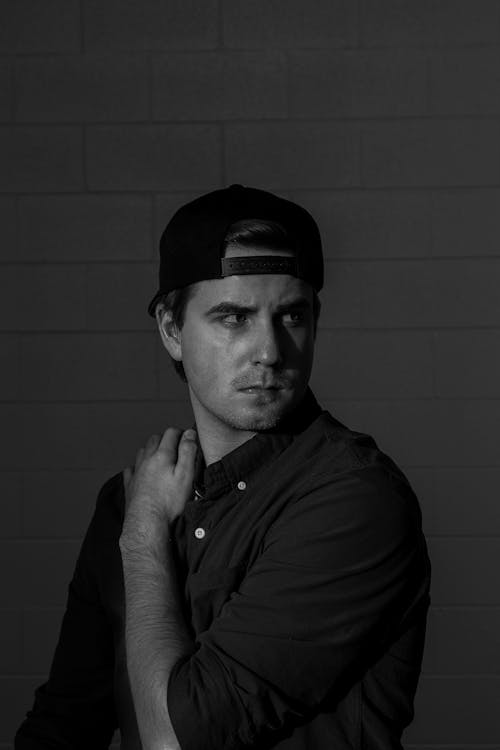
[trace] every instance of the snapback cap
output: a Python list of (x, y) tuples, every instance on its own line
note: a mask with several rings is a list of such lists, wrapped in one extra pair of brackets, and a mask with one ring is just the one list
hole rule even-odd
[[(222, 278), (231, 275), (274, 273), (290, 274), (306, 281), (318, 292), (323, 287), (323, 263), (321, 239), (318, 227), (312, 216), (299, 205), (266, 191), (239, 185), (232, 186), (203, 195), (180, 208), (167, 225), (160, 239), (159, 289), (148, 306), (148, 313), (154, 317), (157, 304), (162, 295), (199, 281)], [(281, 224), (291, 239), (293, 256), (261, 255), (223, 258), (224, 240), (231, 224), (244, 220), (255, 220), (272, 221)]]

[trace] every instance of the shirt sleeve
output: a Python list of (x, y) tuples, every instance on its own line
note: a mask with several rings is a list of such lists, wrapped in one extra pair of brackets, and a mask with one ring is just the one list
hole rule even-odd
[(95, 511), (83, 542), (69, 587), (66, 608), (48, 680), (36, 690), (34, 705), (18, 731), (15, 740), (15, 750), (35, 750), (44, 748), (100, 750), (109, 746), (116, 724), (113, 696), (113, 641), (110, 626), (100, 600), (96, 571), (99, 541), (106, 519), (105, 505), (108, 494), (117, 483), (109, 480), (99, 494)]
[(335, 706), (390, 645), (414, 610), (428, 607), (429, 564), (421, 528), (419, 505), (411, 490), (379, 469), (367, 467), (340, 475), (317, 477), (313, 488), (289, 506), (269, 531), (262, 552), (209, 629), (200, 635), (197, 652), (176, 664), (170, 678), (168, 693), (169, 713), (182, 750), (218, 750), (268, 746), (279, 732), (287, 732), (315, 715), (324, 701)]

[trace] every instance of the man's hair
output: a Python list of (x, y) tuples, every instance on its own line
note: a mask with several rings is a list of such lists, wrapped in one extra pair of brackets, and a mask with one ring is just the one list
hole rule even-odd
[[(276, 222), (253, 219), (248, 219), (231, 224), (226, 234), (223, 245), (223, 252), (230, 246), (249, 247), (255, 247), (271, 250), (288, 250), (293, 249), (293, 240), (282, 225)], [(172, 324), (180, 331), (183, 326), (186, 306), (196, 290), (197, 282), (180, 289), (176, 289), (164, 295), (158, 300), (157, 307), (160, 306), (164, 312), (169, 311), (171, 315)], [(313, 289), (313, 302), (314, 334), (315, 334), (321, 306), (317, 293)], [(184, 382), (187, 380), (182, 363), (172, 359), (174, 368)]]

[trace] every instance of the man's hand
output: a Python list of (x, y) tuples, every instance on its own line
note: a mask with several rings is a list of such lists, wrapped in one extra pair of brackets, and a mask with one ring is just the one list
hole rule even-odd
[(160, 532), (166, 533), (171, 522), (181, 514), (192, 491), (195, 459), (197, 448), (195, 430), (182, 431), (175, 428), (168, 428), (161, 438), (157, 435), (151, 436), (144, 447), (138, 451), (134, 468), (126, 468), (123, 473), (125, 492), (125, 517), (120, 541), (121, 545), (141, 545)]

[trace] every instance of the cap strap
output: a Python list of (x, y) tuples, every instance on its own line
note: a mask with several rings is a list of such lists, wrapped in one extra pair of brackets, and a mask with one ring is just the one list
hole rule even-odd
[(296, 257), (292, 256), (263, 256), (244, 256), (221, 258), (221, 273), (222, 277), (233, 275), (256, 274), (286, 274), (298, 276), (298, 270)]

